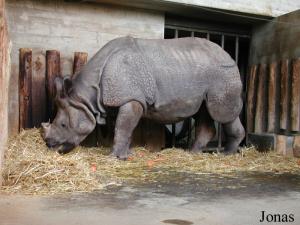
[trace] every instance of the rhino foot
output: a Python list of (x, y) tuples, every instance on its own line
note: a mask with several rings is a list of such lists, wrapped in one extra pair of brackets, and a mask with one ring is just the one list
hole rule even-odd
[(191, 149), (191, 153), (198, 154), (199, 153), (203, 153), (203, 149), (197, 148), (199, 147), (194, 147)]
[(117, 158), (117, 159), (122, 160), (127, 160), (127, 159), (131, 153), (132, 152), (128, 149), (129, 150), (119, 149), (115, 149), (115, 151), (114, 149), (110, 155)]
[(233, 155), (237, 153), (237, 150), (235, 149), (231, 150), (226, 150), (228, 151), (224, 150), (222, 153), (225, 155)]

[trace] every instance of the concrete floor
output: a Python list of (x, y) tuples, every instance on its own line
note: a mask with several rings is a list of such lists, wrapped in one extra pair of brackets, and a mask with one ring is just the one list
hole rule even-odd
[[(89, 225), (152, 225), (167, 224), (188, 225), (192, 224), (219, 225), (291, 224), (300, 225), (300, 175), (292, 175), (256, 174), (246, 173), (230, 176), (196, 175), (180, 174), (177, 179), (172, 179), (164, 182), (147, 185), (129, 185), (121, 187), (112, 187), (105, 191), (97, 193), (65, 195), (50, 197), (14, 196), (0, 196), (0, 225), (70, 225), (80, 224)], [(259, 223), (262, 209), (269, 213), (294, 214), (296, 220), (292, 223)]]

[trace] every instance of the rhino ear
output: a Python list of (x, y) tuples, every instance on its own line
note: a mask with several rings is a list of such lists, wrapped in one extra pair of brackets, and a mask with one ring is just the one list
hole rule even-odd
[(54, 97), (55, 96), (57, 97), (62, 95), (63, 85), (63, 79), (59, 76), (57, 76), (54, 81), (55, 93)]
[(73, 88), (73, 83), (70, 77), (71, 76), (65, 76), (63, 80), (63, 85), (64, 93), (65, 95), (69, 95), (71, 92)]

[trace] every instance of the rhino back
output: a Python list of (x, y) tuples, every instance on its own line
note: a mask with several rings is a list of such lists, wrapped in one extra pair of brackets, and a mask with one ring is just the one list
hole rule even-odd
[[(151, 71), (157, 82), (166, 87), (179, 87), (174, 89), (177, 95), (181, 92), (185, 92), (191, 85), (197, 89), (202, 88), (206, 86), (210, 86), (212, 82), (218, 82), (222, 83), (224, 79), (229, 79), (220, 73), (215, 73), (216, 70), (226, 70), (226, 67), (234, 67), (236, 66), (234, 61), (220, 46), (205, 39), (195, 38), (180, 38), (182, 39), (160, 40), (149, 40), (137, 39), (137, 45), (144, 59), (146, 65), (148, 65), (148, 70)], [(231, 75), (236, 77), (236, 74)]]
[(137, 40), (140, 50), (148, 61), (147, 65), (152, 65), (149, 69), (155, 78), (157, 87), (156, 99), (152, 116), (156, 116), (165, 120), (169, 117), (173, 120), (178, 120), (194, 114), (198, 111), (204, 99), (209, 112), (214, 120), (224, 123), (231, 121), (238, 116), (242, 108), (242, 101), (241, 97), (242, 85), (239, 72), (235, 61), (220, 46), (205, 39), (193, 38), (181, 38), (183, 39), (164, 40), (156, 41), (151, 45), (151, 40)]
[(205, 39), (193, 38), (182, 38), (184, 39), (163, 40), (158, 42), (150, 47), (147, 40), (138, 40), (141, 51), (149, 61), (149, 65), (154, 65), (152, 67), (157, 86), (157, 93), (153, 113), (150, 117), (154, 117), (163, 118), (166, 122), (169, 117), (174, 121), (193, 115), (198, 111), (203, 101), (205, 101), (209, 112), (214, 120), (224, 123), (231, 121), (238, 116), (242, 108), (242, 101), (241, 97), (242, 85), (239, 72), (235, 61), (220, 46)]

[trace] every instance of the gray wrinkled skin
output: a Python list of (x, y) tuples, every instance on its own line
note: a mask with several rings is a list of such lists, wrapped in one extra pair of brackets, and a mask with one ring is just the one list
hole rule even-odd
[(81, 72), (72, 79), (57, 80), (57, 94), (58, 112), (52, 124), (43, 124), (44, 130), (44, 139), (49, 147), (61, 146), (59, 151), (64, 153), (69, 151), (83, 140), (94, 128), (96, 124), (104, 124), (107, 108), (119, 108), (116, 124), (113, 150), (112, 154), (121, 159), (126, 159), (129, 153), (130, 139), (134, 129), (141, 117), (145, 117), (163, 123), (178, 122), (190, 116), (195, 117), (198, 134), (192, 150), (197, 152), (206, 145), (215, 133), (213, 122), (217, 121), (223, 124), (227, 142), (224, 153), (235, 153), (244, 135), (244, 130), (239, 119), (239, 114), (242, 108), (242, 101), (241, 96), (242, 86), (238, 69), (233, 59), (222, 49), (217, 45), (205, 39), (195, 38), (186, 38), (166, 40), (155, 40), (137, 39), (129, 37), (122, 37), (114, 40), (105, 45), (84, 67)]

